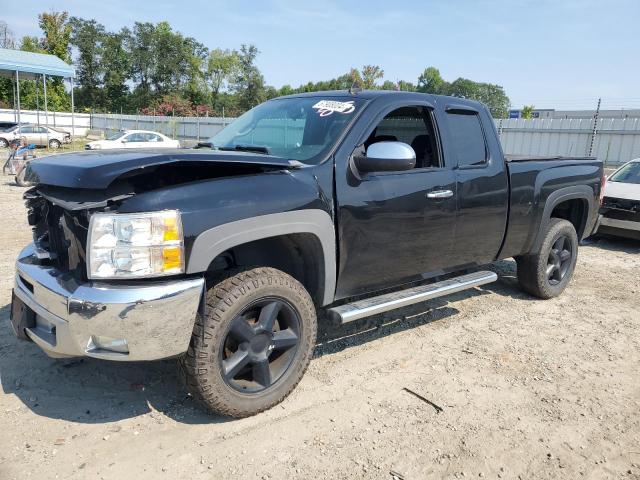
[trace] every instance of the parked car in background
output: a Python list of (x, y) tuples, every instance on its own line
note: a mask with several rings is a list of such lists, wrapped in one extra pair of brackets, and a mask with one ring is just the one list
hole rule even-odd
[(62, 144), (71, 142), (71, 137), (70, 133), (59, 130), (49, 127), (27, 124), (12, 127), (0, 132), (0, 148), (4, 148), (8, 147), (11, 141), (24, 138), (27, 144), (33, 144), (37, 146), (48, 146), (53, 149), (59, 148)]
[(608, 234), (640, 240), (640, 158), (629, 161), (608, 177), (605, 189), (598, 232)]
[(178, 140), (174, 140), (160, 133), (151, 131), (141, 130), (125, 130), (106, 138), (105, 140), (99, 140), (91, 142), (85, 145), (86, 150), (143, 148), (179, 148), (180, 144)]
[(0, 121), (0, 131), (6, 130), (13, 127), (17, 126), (17, 122), (4, 121)]

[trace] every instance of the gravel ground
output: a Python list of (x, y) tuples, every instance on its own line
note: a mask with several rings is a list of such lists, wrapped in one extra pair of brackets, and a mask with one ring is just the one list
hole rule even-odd
[[(9, 184), (4, 176), (0, 186), (0, 216), (6, 225), (0, 232), (3, 251), (0, 260), (0, 427), (0, 479), (51, 478), (131, 479), (308, 478), (445, 478), (598, 479), (609, 478), (640, 479), (640, 242), (596, 239), (581, 248), (574, 281), (561, 297), (550, 301), (536, 300), (518, 291), (513, 260), (494, 265), (501, 281), (491, 285), (368, 320), (348, 327), (322, 326), (314, 360), (300, 385), (284, 403), (263, 414), (239, 421), (205, 414), (196, 408), (179, 383), (174, 361), (126, 364), (86, 360), (52, 360), (33, 344), (16, 340), (11, 333), (8, 321), (14, 257), (30, 237), (21, 200), (22, 189)], [(441, 408), (442, 412), (406, 390), (411, 390)]]

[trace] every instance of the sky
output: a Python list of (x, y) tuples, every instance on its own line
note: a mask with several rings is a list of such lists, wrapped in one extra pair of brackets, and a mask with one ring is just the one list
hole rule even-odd
[(448, 82), (460, 77), (502, 85), (515, 108), (532, 104), (539, 108), (572, 109), (593, 109), (600, 97), (604, 108), (640, 108), (640, 33), (640, 0), (386, 0), (348, 1), (326, 0), (311, 2), (300, 0), (188, 0), (181, 2), (162, 0), (147, 1), (25, 0), (18, 2), (3, 1), (2, 16), (18, 39), (24, 35), (40, 35), (36, 15), (43, 11), (67, 11), (73, 16), (93, 18), (110, 30), (132, 25), (136, 21), (168, 21), (176, 31), (195, 38), (209, 48), (239, 48), (242, 43), (253, 43), (261, 50), (257, 62), (268, 84), (278, 87), (330, 79), (367, 64), (379, 65), (385, 70), (384, 80), (405, 80), (414, 82), (426, 67), (434, 65)]

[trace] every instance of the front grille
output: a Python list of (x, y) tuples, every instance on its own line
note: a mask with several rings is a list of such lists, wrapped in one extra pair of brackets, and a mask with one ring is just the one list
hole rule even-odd
[(625, 210), (633, 212), (640, 212), (640, 200), (623, 199), (612, 197), (604, 197), (602, 207), (614, 209)]
[(601, 212), (605, 217), (618, 220), (640, 222), (640, 200), (623, 199), (611, 197), (605, 197), (603, 201)]
[(25, 195), (29, 223), (32, 227), (34, 242), (38, 250), (45, 253), (42, 260), (64, 272), (71, 272), (78, 280), (86, 280), (85, 251), (88, 221), (84, 211), (78, 212), (68, 211), (54, 204), (33, 190), (29, 190)]

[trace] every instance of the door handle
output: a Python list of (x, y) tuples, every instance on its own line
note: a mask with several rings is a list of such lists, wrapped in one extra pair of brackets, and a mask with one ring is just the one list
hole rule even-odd
[(426, 197), (430, 199), (440, 199), (449, 198), (453, 196), (453, 194), (452, 190), (434, 190), (436, 191), (427, 192)]

